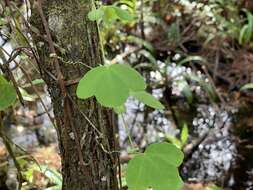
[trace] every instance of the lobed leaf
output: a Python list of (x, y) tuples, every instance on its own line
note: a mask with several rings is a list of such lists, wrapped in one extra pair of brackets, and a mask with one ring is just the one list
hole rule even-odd
[(117, 19), (118, 19), (118, 17), (116, 13), (114, 8), (112, 7), (114, 6), (103, 6), (104, 12), (103, 21), (107, 24), (108, 24)]
[(97, 9), (95, 9), (89, 12), (88, 15), (89, 20), (93, 21), (97, 21), (103, 18), (104, 14), (104, 10), (101, 8)]
[(128, 11), (115, 6), (113, 7), (115, 11), (115, 12), (120, 20), (126, 21), (130, 21), (134, 20), (134, 18), (131, 14), (130, 15)]
[(143, 77), (134, 69), (129, 66), (130, 65), (122, 64), (113, 64), (110, 68), (114, 74), (118, 76), (129, 88), (130, 90), (135, 91), (140, 91), (145, 89), (146, 88), (146, 84)]
[(103, 106), (110, 107), (117, 107), (125, 103), (129, 95), (129, 89), (125, 84), (118, 76), (111, 72), (111, 70), (106, 68), (107, 70), (103, 75), (100, 79), (100, 82), (96, 87), (95, 95), (99, 103), (100, 102)]
[(173, 145), (168, 143), (156, 143), (158, 144), (153, 144), (149, 146), (143, 155), (139, 155), (133, 158), (129, 163), (127, 169), (126, 179), (129, 189), (134, 190), (145, 190), (150, 187), (156, 190), (180, 190), (183, 184), (182, 180), (179, 175), (177, 167), (182, 163), (183, 159), (183, 153), (177, 148)]
[(163, 105), (151, 95), (145, 92), (146, 85), (143, 77), (135, 70), (129, 66), (124, 64), (115, 64), (107, 66), (100, 66), (88, 71), (80, 81), (78, 85), (76, 93), (78, 97), (82, 99), (86, 99), (90, 97), (95, 96), (97, 100), (100, 104), (104, 106), (113, 108), (119, 112), (119, 107), (123, 106), (130, 94), (139, 100), (151, 107), (159, 109), (164, 109)]
[(86, 99), (90, 97), (95, 95), (96, 86), (99, 85), (100, 79), (100, 78), (103, 74), (104, 70), (105, 71), (103, 66), (101, 66), (94, 68), (87, 72), (85, 76), (81, 79), (77, 88), (77, 89), (76, 93), (78, 97), (82, 99)]
[(137, 92), (131, 92), (131, 95), (140, 101), (149, 106), (156, 109), (164, 109), (164, 106), (154, 97), (150, 94), (144, 91), (139, 91)]
[(94, 21), (98, 21), (102, 20), (107, 24), (112, 22), (113, 21), (118, 19), (124, 21), (131, 21), (135, 18), (126, 10), (124, 10), (116, 6), (111, 5), (105, 6), (107, 5), (104, 5), (99, 8), (100, 9), (95, 9), (89, 12), (88, 15), (89, 20)]

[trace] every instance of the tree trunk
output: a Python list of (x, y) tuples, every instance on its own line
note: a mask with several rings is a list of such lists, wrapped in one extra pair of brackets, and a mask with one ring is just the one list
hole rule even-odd
[[(33, 40), (38, 52), (38, 61), (42, 76), (47, 85), (53, 106), (58, 132), (60, 152), (62, 160), (63, 190), (118, 190), (117, 175), (117, 165), (118, 167), (115, 139), (115, 132), (112, 117), (112, 112), (102, 107), (93, 99), (86, 101), (81, 100), (76, 97), (76, 83), (89, 69), (103, 63), (99, 41), (98, 32), (96, 23), (88, 21), (87, 15), (91, 8), (92, 4), (92, 0), (44, 0), (41, 5), (36, 1), (33, 9), (30, 23), (40, 31), (40, 34), (33, 34)], [(52, 45), (50, 48), (50, 38), (47, 33), (47, 28), (49, 29), (54, 43), (53, 48), (57, 54), (58, 58), (52, 57)], [(58, 64), (64, 81), (63, 86), (59, 77), (59, 70), (56, 69)], [(45, 20), (43, 22), (43, 16), (40, 11), (40, 7), (42, 7)], [(46, 39), (42, 37), (47, 35)]]

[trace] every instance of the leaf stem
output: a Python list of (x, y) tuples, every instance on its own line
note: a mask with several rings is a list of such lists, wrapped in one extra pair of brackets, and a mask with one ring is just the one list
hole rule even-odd
[[(94, 21), (96, 22), (98, 34), (100, 47), (102, 56), (102, 61), (104, 65), (106, 61), (104, 60), (106, 60), (105, 57), (104, 44), (103, 46), (104, 42), (103, 44), (103, 39), (101, 33), (98, 21)], [(94, 9), (96, 9), (96, 5), (94, 1), (95, 0), (91, 0), (92, 2), (92, 9), (96, 10)]]

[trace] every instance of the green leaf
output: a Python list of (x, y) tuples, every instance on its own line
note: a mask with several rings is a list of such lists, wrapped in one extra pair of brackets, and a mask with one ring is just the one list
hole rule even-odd
[(97, 21), (103, 18), (104, 14), (104, 10), (101, 8), (97, 9), (95, 9), (89, 12), (88, 15), (89, 20), (93, 21)]
[(125, 112), (126, 112), (126, 108), (125, 105), (120, 105), (122, 106), (115, 107), (114, 110), (117, 114), (121, 114)]
[(138, 99), (140, 101), (146, 104), (151, 107), (158, 109), (162, 109), (165, 107), (151, 95), (145, 92), (146, 85), (143, 77), (135, 70), (129, 66), (124, 64), (113, 64), (106, 66), (101, 66), (94, 68), (88, 72), (80, 81), (78, 85), (76, 93), (78, 97), (82, 99), (86, 99), (90, 97), (95, 96), (98, 102), (104, 106), (114, 108), (116, 112), (121, 112), (119, 109), (125, 102), (127, 98), (131, 95)]
[(187, 74), (186, 77), (193, 81), (200, 83), (201, 83), (202, 79), (200, 77), (195, 74)]
[(186, 97), (189, 104), (192, 104), (193, 100), (193, 94), (191, 89), (189, 85), (188, 84), (183, 88), (183, 92), (182, 90), (184, 96)]
[(103, 106), (110, 107), (116, 107), (120, 105), (124, 104), (129, 95), (129, 90), (128, 88), (122, 80), (115, 74), (109, 69), (111, 68), (105, 68), (106, 70), (103, 74), (100, 79), (100, 83), (96, 87), (95, 95), (99, 103), (100, 102)]
[(140, 38), (135, 36), (134, 36), (131, 35), (127, 36), (125, 40), (129, 42), (132, 42), (138, 44), (136, 45), (141, 45), (143, 46), (151, 52), (154, 53), (154, 49), (153, 45), (149, 42)]
[(244, 44), (245, 43), (249, 43), (252, 37), (253, 27), (253, 17), (252, 13), (247, 10), (248, 9), (244, 9), (242, 10), (246, 13), (248, 24), (245, 24), (240, 31), (239, 37), (238, 41), (240, 45)]
[(32, 81), (32, 84), (35, 85), (44, 84), (45, 83), (43, 79), (36, 79)]
[(156, 109), (164, 109), (164, 106), (154, 97), (150, 94), (144, 91), (139, 91), (137, 92), (131, 92), (131, 95), (140, 101), (149, 106)]
[(205, 189), (210, 190), (221, 190), (221, 188), (217, 186), (214, 184), (209, 186)]
[(181, 34), (179, 24), (178, 22), (174, 22), (174, 24), (173, 22), (169, 28), (167, 37), (170, 43), (177, 44), (180, 42), (181, 38)]
[(113, 73), (119, 77), (129, 88), (130, 90), (135, 91), (140, 91), (145, 89), (146, 88), (146, 84), (144, 79), (136, 70), (132, 68), (128, 65), (124, 64), (114, 64), (111, 66), (110, 67)]
[(189, 62), (194, 61), (200, 61), (205, 62), (206, 61), (203, 57), (199, 56), (189, 56), (179, 62), (178, 65), (182, 65)]
[(203, 89), (208, 93), (208, 95), (211, 100), (216, 101), (217, 97), (217, 95), (212, 85), (208, 82), (207, 82), (201, 78), (194, 74), (187, 74), (186, 77), (193, 81), (198, 82), (199, 84), (202, 88)]
[(89, 71), (81, 80), (78, 86), (77, 91), (77, 96), (80, 98), (84, 99), (88, 98), (92, 96), (95, 96), (99, 103), (100, 103), (104, 106), (109, 107), (117, 107), (125, 103), (129, 93), (129, 89), (128, 88), (123, 81), (119, 78), (111, 71), (110, 67), (103, 66), (99, 66)]
[(7, 19), (1, 18), (0, 19), (0, 26), (2, 26), (6, 24), (7, 23), (6, 20)]
[(19, 90), (22, 96), (25, 101), (31, 101), (29, 102), (35, 101), (35, 100), (37, 96), (36, 95), (32, 95), (27, 92), (24, 88), (19, 88)]
[(213, 87), (210, 83), (206, 83), (204, 80), (204, 82), (200, 84), (203, 88), (208, 94), (209, 98), (214, 101), (218, 100), (217, 99), (217, 95)]
[(170, 142), (178, 148), (181, 149), (182, 147), (183, 146), (181, 141), (175, 136), (168, 134), (165, 135), (166, 140)]
[(148, 51), (144, 49), (142, 50), (141, 50), (137, 53), (141, 55), (142, 55), (148, 59), (154, 68), (157, 68), (157, 62), (155, 57)]
[(104, 5), (99, 8), (100, 9), (95, 9), (89, 12), (88, 14), (88, 18), (92, 21), (98, 21), (103, 20), (106, 24), (110, 24), (113, 21), (118, 19), (122, 21), (132, 21), (134, 18), (128, 11), (120, 8), (116, 6), (111, 5), (105, 6), (107, 5)]
[(50, 179), (50, 181), (58, 186), (61, 186), (62, 184), (62, 177), (60, 173), (55, 169), (51, 168), (49, 168), (46, 166), (40, 166), (42, 167), (42, 171), (46, 177)]
[(183, 145), (187, 142), (189, 133), (188, 130), (187, 124), (184, 124), (181, 132), (181, 138), (180, 136), (181, 140), (182, 145)]
[(109, 24), (113, 21), (117, 19), (118, 19), (118, 17), (115, 10), (113, 6), (103, 6), (104, 13), (103, 20), (106, 24)]
[(36, 79), (32, 81), (32, 85), (29, 83), (28, 83), (24, 85), (22, 85), (22, 89), (23, 88), (31, 87), (33, 85), (37, 85), (44, 84), (45, 83), (43, 79)]
[(86, 99), (94, 95), (100, 104), (101, 103), (103, 106), (116, 108), (124, 104), (129, 95), (130, 91), (141, 91), (145, 89), (146, 85), (144, 80), (142, 76), (136, 71), (127, 65), (117, 64), (106, 66), (100, 66), (93, 69), (88, 72), (80, 81), (77, 88), (77, 96), (82, 99)]
[(113, 9), (114, 7), (115, 12), (120, 20), (126, 21), (130, 21), (134, 20), (134, 17), (132, 15), (131, 16), (127, 10), (124, 10), (118, 7), (114, 6)]
[(239, 38), (238, 40), (240, 45), (244, 44), (242, 43), (247, 43), (249, 39), (248, 40), (249, 36), (248, 38), (249, 34), (248, 36), (249, 32), (249, 28), (250, 30), (249, 25), (244, 25), (240, 31)]
[(49, 166), (43, 165), (31, 164), (26, 171), (22, 172), (25, 179), (30, 183), (32, 183), (34, 181), (34, 177), (33, 175), (34, 171), (36, 171), (42, 173), (49, 179), (50, 183), (51, 184), (55, 184), (55, 186), (45, 189), (46, 190), (60, 190), (62, 185), (62, 177), (60, 173), (56, 170), (57, 169), (51, 168), (47, 167)]
[(246, 9), (245, 10), (247, 16), (248, 24), (248, 28), (245, 39), (247, 41), (245, 42), (250, 42), (251, 38), (252, 38), (253, 26), (253, 16), (251, 12)]
[(193, 94), (191, 89), (189, 85), (186, 80), (179, 80), (175, 83), (177, 83), (177, 85), (182, 87), (183, 88), (182, 92), (183, 94), (186, 98), (188, 103), (191, 104), (193, 101)]
[(150, 187), (156, 190), (180, 190), (183, 184), (182, 180), (179, 175), (177, 167), (182, 163), (183, 159), (183, 153), (177, 148), (173, 145), (168, 143), (156, 143), (158, 144), (153, 144), (149, 146), (143, 155), (139, 155), (133, 158), (129, 163), (127, 169), (126, 179), (129, 189), (134, 190), (145, 190)]
[(240, 90), (246, 90), (253, 89), (253, 83), (250, 83), (243, 85)]
[(4, 110), (10, 106), (15, 102), (16, 98), (16, 93), (15, 89), (12, 84), (11, 84), (7, 81), (6, 80), (1, 74), (0, 77), (0, 111)]
[(80, 81), (77, 90), (77, 96), (82, 99), (86, 99), (94, 95), (95, 95), (96, 87), (100, 82), (100, 78), (103, 73), (105, 69), (104, 66), (100, 66), (93, 69), (92, 69), (88, 72), (86, 74)]

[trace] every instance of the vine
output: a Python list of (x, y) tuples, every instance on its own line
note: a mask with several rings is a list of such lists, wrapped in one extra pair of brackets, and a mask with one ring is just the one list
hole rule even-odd
[[(103, 53), (104, 65), (92, 68), (85, 74), (78, 84), (76, 93), (79, 98), (83, 99), (87, 99), (93, 96), (96, 98), (99, 103), (105, 107), (112, 108), (116, 113), (120, 114), (125, 111), (124, 104), (130, 95), (146, 105), (156, 109), (164, 109), (164, 106), (154, 97), (146, 91), (146, 84), (144, 78), (137, 71), (126, 64), (117, 64), (114, 62), (105, 62), (103, 43), (101, 43), (101, 47)], [(150, 187), (154, 188), (156, 190), (179, 190), (182, 186), (183, 182), (180, 176), (177, 168), (183, 162), (183, 153), (174, 145), (167, 143), (157, 143), (149, 146), (144, 153), (136, 155), (129, 163), (127, 169), (126, 181), (131, 190), (145, 190)], [(133, 21), (135, 17), (133, 12), (129, 12), (128, 10), (124, 10), (115, 5), (103, 5), (96, 9), (94, 3), (93, 10), (88, 14), (88, 18), (92, 21), (96, 21), (99, 28), (99, 23), (110, 24), (118, 20), (125, 22), (129, 22)], [(0, 74), (0, 111), (2, 111), (13, 105), (16, 99), (16, 91), (14, 86), (10, 83)], [(51, 55), (54, 59), (53, 61), (57, 63), (57, 56), (53, 47), (49, 31), (46, 32), (50, 41)], [(44, 22), (44, 26), (47, 30), (47, 24), (39, 5), (38, 9)], [(61, 82), (62, 77), (60, 72), (58, 72), (58, 78)], [(68, 99), (62, 88), (63, 96)], [(128, 2), (124, 0), (120, 4)], [(100, 41), (101, 42), (101, 35), (99, 35)], [(80, 160), (83, 160), (80, 155)]]
[[(146, 84), (144, 79), (137, 71), (126, 64), (118, 64), (107, 62), (105, 65), (99, 66), (88, 71), (79, 82), (76, 93), (79, 98), (86, 99), (95, 96), (98, 102), (103, 106), (114, 109), (115, 113), (122, 114), (125, 110), (124, 104), (130, 95), (146, 105), (156, 109), (164, 109), (164, 106), (154, 97), (145, 91), (146, 87)], [(183, 162), (183, 152), (174, 145), (167, 143), (158, 143), (148, 146), (144, 154), (139, 154), (130, 161), (127, 168), (126, 182), (131, 190), (145, 190), (150, 187), (154, 188), (156, 190), (177, 190), (181, 189), (183, 183), (177, 168)], [(99, 24), (101, 21), (105, 24), (110, 24), (115, 21), (118, 20), (125, 22), (133, 21), (134, 17), (128, 11), (114, 5), (105, 6), (103, 5), (97, 9), (93, 5), (93, 10), (89, 12), (88, 17), (91, 21), (95, 21)], [(103, 47), (103, 42), (102, 45), (102, 52), (104, 52)]]

